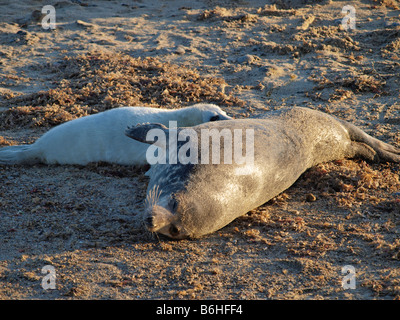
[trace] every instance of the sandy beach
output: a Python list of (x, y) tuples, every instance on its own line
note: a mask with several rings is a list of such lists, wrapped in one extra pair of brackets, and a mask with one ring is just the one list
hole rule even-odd
[[(43, 1), (38, 0), (12, 1), (2, 0), (0, 7), (0, 146), (32, 143), (45, 132), (58, 124), (83, 116), (126, 105), (177, 108), (200, 102), (215, 103), (234, 118), (255, 117), (269, 111), (301, 105), (325, 112), (355, 124), (371, 135), (400, 148), (400, 3), (393, 0), (336, 1), (326, 0), (208, 0), (108, 1), (77, 0)], [(367, 162), (359, 159), (344, 159), (312, 167), (288, 190), (213, 234), (194, 240), (173, 241), (134, 227), (135, 214), (142, 210), (147, 185), (146, 168), (97, 163), (86, 166), (0, 165), (0, 299), (345, 299), (400, 299), (400, 164)], [(41, 9), (50, 4), (55, 11), (55, 28), (45, 28), (49, 17)], [(354, 267), (355, 288), (346, 288), (346, 266)], [(55, 274), (54, 288), (46, 288), (47, 273), (41, 270), (50, 265)], [(345, 16), (355, 20), (355, 28), (345, 28), (342, 23)], [(341, 12), (344, 6), (352, 6), (355, 14)]]

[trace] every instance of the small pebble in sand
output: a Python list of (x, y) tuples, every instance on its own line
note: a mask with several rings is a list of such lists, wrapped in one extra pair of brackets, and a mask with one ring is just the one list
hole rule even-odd
[(255, 62), (255, 61), (259, 60), (259, 57), (253, 55), (247, 54), (243, 56), (242, 56), (238, 58), (237, 57), (237, 62), (241, 64), (246, 63), (250, 64)]

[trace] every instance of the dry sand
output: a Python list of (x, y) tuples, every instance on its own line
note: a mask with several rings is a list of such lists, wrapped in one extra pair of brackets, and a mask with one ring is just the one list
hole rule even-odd
[[(305, 106), (323, 111), (353, 122), (374, 136), (399, 147), (400, 106), (399, 102), (400, 52), (399, 1), (314, 1), (310, 0), (244, 1), (180, 1), (102, 1), (80, 0), (48, 1), (31, 0), (27, 1), (1, 1), (0, 6), (0, 145), (31, 143), (52, 126), (80, 116), (123, 105), (178, 107), (200, 101), (216, 102), (231, 115), (241, 119), (284, 107)], [(398, 164), (373, 164), (358, 160), (343, 160), (319, 165), (307, 172), (286, 192), (215, 233), (197, 240), (170, 241), (133, 228), (134, 214), (141, 210), (146, 188), (145, 169), (124, 167), (99, 163), (86, 166), (0, 166), (0, 299), (400, 299), (400, 188)], [(44, 30), (40, 25), (43, 4), (55, 5), (57, 26), (55, 30)], [(356, 8), (356, 29), (347, 31), (341, 27), (342, 7), (350, 4)], [(41, 269), (47, 265), (54, 266), (56, 274), (56, 289), (43, 290)], [(342, 267), (352, 265), (356, 272), (356, 288), (344, 290)]]

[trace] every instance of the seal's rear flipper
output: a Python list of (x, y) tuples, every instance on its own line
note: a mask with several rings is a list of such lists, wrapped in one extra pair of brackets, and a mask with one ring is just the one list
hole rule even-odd
[(372, 161), (379, 161), (379, 157), (373, 148), (364, 143), (361, 142), (351, 141), (351, 154), (349, 154), (349, 157), (359, 157)]
[[(342, 120), (340, 120), (341, 123), (345, 128), (349, 134), (351, 140), (353, 141), (362, 143), (372, 148), (376, 153), (376, 155), (373, 160), (375, 161), (379, 161), (400, 162), (400, 149), (397, 148), (391, 145), (372, 137), (363, 131), (359, 128), (352, 124)], [(357, 153), (362, 155), (362, 153)]]
[(16, 164), (33, 164), (38, 163), (42, 161), (40, 157), (40, 151), (36, 144), (30, 145), (21, 145), (11, 146), (0, 148), (0, 164), (5, 164), (9, 165)]

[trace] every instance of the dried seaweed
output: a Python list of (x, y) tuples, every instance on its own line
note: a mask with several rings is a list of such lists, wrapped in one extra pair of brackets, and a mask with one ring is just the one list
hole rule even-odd
[(200, 76), (195, 70), (173, 64), (160, 62), (157, 58), (136, 58), (123, 54), (110, 54), (102, 52), (92, 52), (74, 57), (66, 57), (60, 63), (50, 66), (50, 71), (56, 74), (56, 88), (16, 97), (10, 97), (1, 107), (13, 107), (0, 113), (0, 126), (5, 129), (18, 127), (53, 126), (83, 116), (103, 111), (120, 106), (145, 106), (174, 108), (198, 102), (210, 102), (227, 106), (238, 105), (243, 106), (244, 102), (223, 92), (223, 88), (226, 84), (224, 79)]

